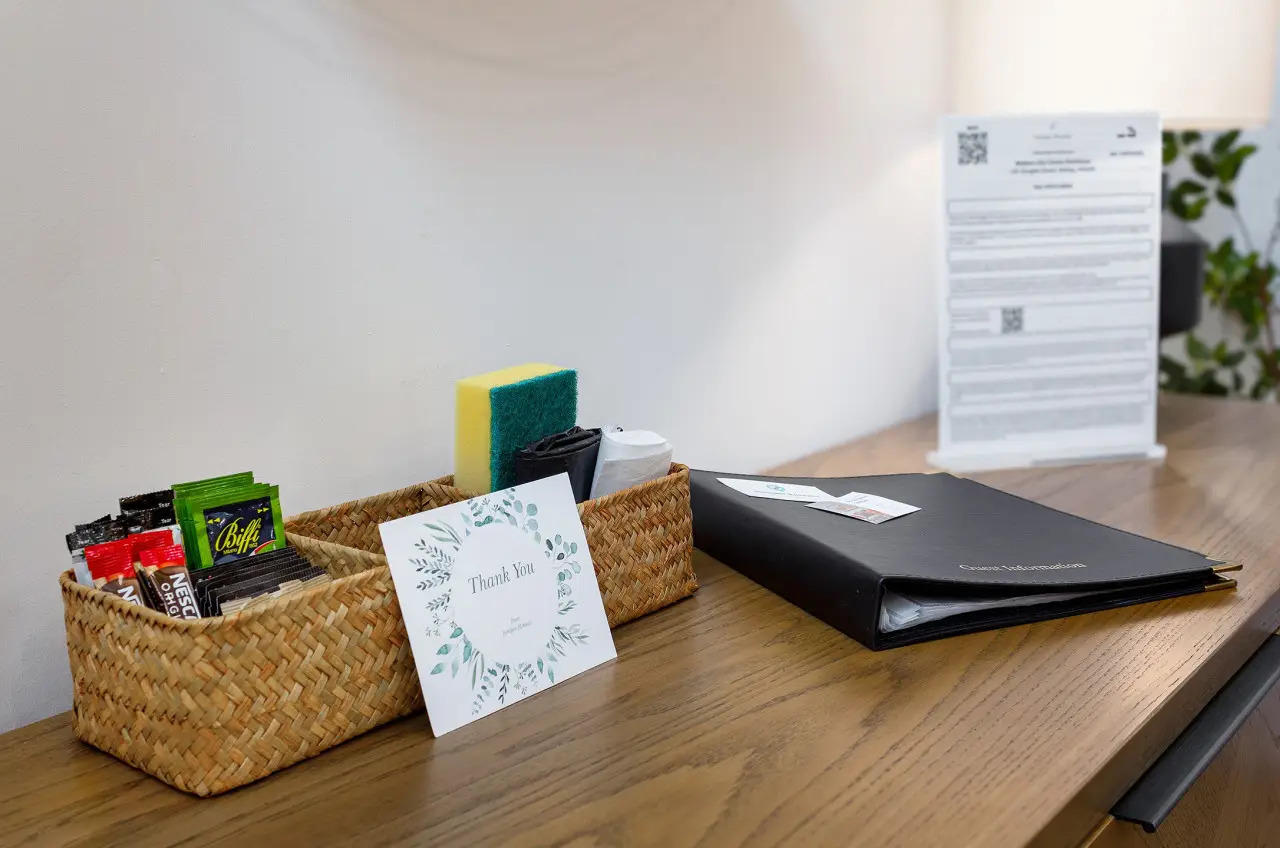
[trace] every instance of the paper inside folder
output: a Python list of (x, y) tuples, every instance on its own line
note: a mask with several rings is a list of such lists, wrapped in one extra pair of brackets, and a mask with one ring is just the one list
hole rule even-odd
[(1010, 597), (954, 596), (905, 594), (886, 589), (880, 609), (879, 630), (883, 633), (890, 633), (960, 615), (990, 609), (1007, 609), (1077, 599), (1094, 593), (1088, 592), (1058, 592)]

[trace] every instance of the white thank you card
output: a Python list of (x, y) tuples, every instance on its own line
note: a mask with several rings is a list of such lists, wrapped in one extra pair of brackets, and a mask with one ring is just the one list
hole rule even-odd
[(417, 667), (433, 732), (439, 736), (534, 694), (558, 682), (617, 657), (580, 518), (566, 473), (381, 524), (380, 532)]

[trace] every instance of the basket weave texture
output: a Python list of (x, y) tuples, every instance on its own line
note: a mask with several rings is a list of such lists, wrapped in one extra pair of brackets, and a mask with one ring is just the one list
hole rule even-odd
[[(263, 777), (424, 706), (414, 663), (376, 524), (468, 498), (446, 478), (294, 516), (286, 522), (289, 541), (314, 564), (326, 569), (335, 580), (236, 614), (193, 621), (180, 620), (76, 584), (70, 570), (60, 576), (74, 694), (73, 729), (78, 738), (182, 790), (201, 796), (215, 795)], [(611, 627), (691, 595), (697, 587), (692, 567), (692, 534), (687, 467), (674, 464), (668, 477), (578, 505)]]
[[(692, 566), (692, 523), (687, 466), (675, 464), (664, 478), (581, 503), (578, 507), (611, 628), (666, 606), (695, 592), (697, 585)], [(452, 476), (294, 516), (285, 525), (291, 536), (305, 537), (353, 549), (352, 562), (363, 568), (387, 566), (377, 524), (472, 497), (453, 486)], [(358, 558), (360, 552), (372, 556)]]

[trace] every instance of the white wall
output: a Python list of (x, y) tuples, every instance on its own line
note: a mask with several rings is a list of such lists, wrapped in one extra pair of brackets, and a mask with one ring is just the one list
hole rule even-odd
[(244, 468), (280, 485), (286, 513), (394, 488), (451, 471), (453, 380), (520, 361), (545, 360), (580, 368), (583, 422), (650, 427), (670, 436), (684, 462), (748, 472), (925, 412), (934, 398), (935, 119), (945, 106), (944, 0), (655, 0), (469, 4), (431, 0), (113, 0), (0, 0), (0, 278), (3, 282), (0, 531), (0, 676), (0, 731), (69, 707), (71, 695), (56, 574), (66, 564), (65, 531), (114, 507), (117, 496)]

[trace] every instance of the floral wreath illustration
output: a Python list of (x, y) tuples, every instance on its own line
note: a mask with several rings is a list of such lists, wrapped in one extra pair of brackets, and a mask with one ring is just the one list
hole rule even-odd
[(463, 511), (461, 529), (456, 529), (442, 517), (422, 523), (431, 538), (421, 538), (413, 545), (420, 555), (409, 559), (420, 576), (416, 588), (427, 595), (426, 608), (432, 619), (427, 635), (446, 639), (436, 652), (439, 658), (429, 675), (470, 673), (473, 693), (472, 715), (479, 714), (491, 697), (503, 706), (510, 691), (525, 696), (555, 682), (555, 666), (573, 647), (587, 644), (589, 637), (578, 624), (554, 626), (536, 661), (511, 664), (487, 660), (452, 617), (450, 580), (456, 555), (473, 530), (503, 522), (518, 529), (538, 544), (546, 559), (558, 565), (557, 584), (558, 615), (564, 616), (576, 608), (570, 581), (583, 569), (577, 558), (578, 545), (549, 530), (545, 539), (539, 526), (537, 504), (518, 500), (512, 488), (472, 500), (467, 511)]

